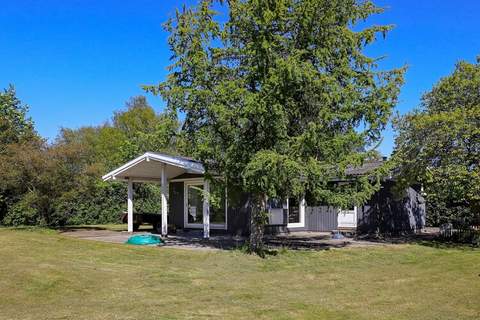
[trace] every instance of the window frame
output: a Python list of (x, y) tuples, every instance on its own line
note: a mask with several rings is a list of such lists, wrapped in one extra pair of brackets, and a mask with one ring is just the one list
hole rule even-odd
[[(203, 178), (193, 178), (191, 179), (187, 179), (183, 180), (184, 184), (184, 202), (183, 206), (184, 210), (184, 228), (197, 229), (203, 229), (204, 225), (203, 223), (188, 223), (188, 191), (190, 186), (197, 186), (201, 185), (203, 190), (205, 179)], [(227, 230), (228, 226), (228, 201), (227, 188), (225, 188), (225, 222), (221, 224), (217, 223), (210, 223), (210, 229)], [(202, 214), (203, 216), (203, 209)]]
[(305, 227), (305, 216), (306, 206), (305, 197), (301, 197), (299, 200), (299, 216), (300, 220), (299, 222), (291, 223), (289, 221), (290, 207), (289, 202), (289, 198), (287, 198), (287, 224), (287, 228), (301, 228)]

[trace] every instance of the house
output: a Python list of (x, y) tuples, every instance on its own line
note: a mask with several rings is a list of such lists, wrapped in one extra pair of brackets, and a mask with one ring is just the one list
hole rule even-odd
[[(159, 183), (161, 187), (161, 234), (166, 236), (169, 230), (183, 230), (201, 229), (206, 239), (211, 233), (249, 234), (249, 196), (233, 190), (226, 190), (220, 186), (212, 185), (209, 181), (204, 179), (204, 168), (200, 162), (189, 158), (150, 152), (149, 151), (103, 176), (103, 181), (123, 181), (128, 183), (127, 219), (129, 232), (133, 232), (133, 184), (142, 182)], [(392, 190), (395, 184), (394, 179), (385, 179), (381, 189), (362, 207), (337, 208), (309, 204), (305, 198), (299, 199), (293, 198), (269, 201), (269, 222), (266, 228), (266, 232), (276, 233), (281, 232), (346, 230), (354, 232), (416, 232), (425, 226), (425, 202), (419, 190), (409, 187), (399, 195)], [(360, 175), (365, 174), (382, 164), (380, 160), (366, 163), (361, 167), (349, 169), (348, 175)], [(203, 196), (204, 192), (216, 194), (218, 200), (213, 206), (208, 197)]]

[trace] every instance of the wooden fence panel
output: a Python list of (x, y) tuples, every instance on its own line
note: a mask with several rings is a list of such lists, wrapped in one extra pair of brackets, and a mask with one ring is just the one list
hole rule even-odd
[(338, 227), (337, 209), (332, 207), (322, 206), (316, 207), (307, 207), (305, 213), (306, 225), (306, 229), (310, 231), (329, 231), (337, 229)]

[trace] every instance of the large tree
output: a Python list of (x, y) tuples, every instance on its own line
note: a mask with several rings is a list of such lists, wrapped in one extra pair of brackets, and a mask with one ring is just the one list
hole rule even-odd
[(453, 74), (442, 79), (434, 86), (432, 90), (423, 96), (420, 108), (396, 120), (396, 126), (398, 133), (394, 157), (401, 171), (399, 177), (404, 184), (415, 182), (423, 183), (427, 196), (427, 201), (429, 208), (429, 223), (434, 224), (464, 220), (467, 224), (480, 217), (480, 57), (476, 63), (460, 62), (456, 65)]
[(149, 104), (144, 96), (137, 96), (131, 98), (126, 104), (126, 110), (115, 112), (113, 119), (113, 127), (125, 136), (125, 140), (120, 149), (123, 156), (122, 163), (145, 152), (150, 151), (161, 151), (169, 153), (176, 153), (177, 136), (179, 125), (177, 118), (168, 113), (156, 114), (154, 110)]
[(11, 156), (14, 152), (11, 149), (17, 149), (21, 146), (30, 153), (35, 152), (43, 145), (43, 141), (39, 138), (34, 129), (33, 121), (27, 116), (28, 107), (22, 103), (16, 94), (15, 88), (11, 85), (6, 89), (0, 91), (0, 224), (8, 208), (20, 195), (18, 189), (24, 187), (26, 181), (18, 180), (14, 184), (20, 188), (8, 188), (8, 177), (10, 173), (6, 167), (8, 165), (17, 166), (17, 161)]
[(32, 120), (27, 116), (28, 109), (27, 105), (23, 105), (16, 95), (16, 91), (11, 84), (8, 88), (0, 92), (0, 152), (2, 152), (7, 145), (13, 143), (26, 142), (37, 137), (34, 129)]
[[(361, 29), (356, 23), (383, 11), (369, 1), (341, 0), (248, 0), (214, 1), (202, 0), (196, 8), (183, 8), (166, 24), (173, 61), (167, 80), (157, 86), (146, 86), (147, 90), (161, 95), (172, 112), (182, 112), (185, 116), (183, 131), (191, 146), (190, 153), (204, 162), (208, 176), (221, 175), (224, 181), (251, 195), (252, 214), (250, 249), (262, 251), (262, 223), (265, 219), (267, 197), (282, 198), (310, 194), (313, 199), (337, 206), (364, 203), (378, 187), (378, 171), (364, 177), (346, 177), (345, 168), (361, 164), (372, 155), (395, 104), (403, 78), (403, 68), (385, 71), (379, 70), (376, 59), (364, 55), (363, 49), (375, 40), (378, 34), (385, 36), (392, 26), (372, 26)], [(333, 177), (351, 179), (351, 184), (330, 184)]]

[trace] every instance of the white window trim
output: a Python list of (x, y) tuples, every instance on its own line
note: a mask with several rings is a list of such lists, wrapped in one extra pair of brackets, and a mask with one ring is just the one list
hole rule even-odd
[[(192, 178), (190, 179), (182, 179), (184, 183), (184, 228), (199, 229), (203, 229), (203, 223), (188, 223), (188, 187), (194, 185), (202, 185), (203, 188), (204, 178)], [(225, 191), (225, 223), (221, 224), (215, 223), (210, 223), (210, 229), (227, 230), (228, 226), (228, 216), (227, 193), (227, 188)]]
[(290, 209), (289, 204), (289, 200), (287, 197), (287, 208), (288, 212), (287, 217), (287, 228), (301, 228), (305, 227), (305, 210), (306, 204), (305, 199), (303, 196), (302, 198), (299, 202), (299, 208), (300, 222), (294, 223), (289, 223), (288, 221), (289, 217), (288, 216), (290, 212), (289, 209)]

